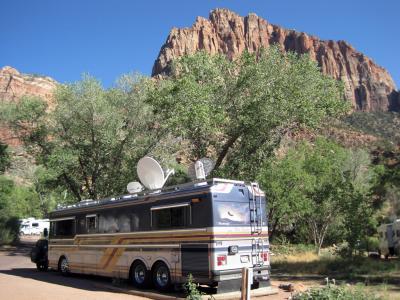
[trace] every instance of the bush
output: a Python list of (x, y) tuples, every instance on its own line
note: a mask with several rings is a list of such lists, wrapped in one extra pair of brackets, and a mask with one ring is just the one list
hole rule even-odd
[(189, 274), (187, 278), (187, 282), (186, 282), (184, 287), (187, 295), (186, 298), (186, 299), (191, 300), (201, 300), (204, 293), (200, 292), (197, 287), (199, 286), (193, 281), (193, 277), (192, 274)]
[(7, 244), (9, 244), (18, 240), (19, 232), (19, 221), (17, 217), (0, 216), (0, 245)]
[(312, 288), (304, 292), (298, 293), (293, 296), (293, 300), (329, 300), (333, 299), (338, 300), (377, 300), (381, 298), (373, 294), (362, 291), (360, 287), (354, 288), (354, 289), (349, 287), (337, 286), (333, 284), (327, 284), (327, 286), (320, 288)]

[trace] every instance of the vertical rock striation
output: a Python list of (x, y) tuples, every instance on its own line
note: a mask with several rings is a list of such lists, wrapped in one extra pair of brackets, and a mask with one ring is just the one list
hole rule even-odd
[(199, 50), (204, 50), (212, 54), (220, 53), (226, 55), (229, 59), (233, 59), (241, 54), (246, 49), (250, 52), (255, 52), (263, 47), (267, 47), (272, 44), (277, 44), (286, 51), (294, 51), (300, 54), (308, 53), (310, 57), (318, 62), (322, 72), (338, 80), (342, 80), (345, 86), (346, 96), (352, 103), (354, 109), (364, 111), (386, 111), (391, 110), (400, 111), (400, 97), (393, 80), (388, 72), (383, 68), (375, 64), (372, 60), (356, 50), (345, 41), (325, 41), (305, 33), (287, 29), (271, 24), (254, 14), (242, 17), (226, 9), (215, 9), (210, 14), (209, 19), (198, 17), (192, 27), (183, 29), (173, 28), (161, 49), (153, 67), (152, 76), (169, 74), (171, 61), (185, 54), (192, 54)]

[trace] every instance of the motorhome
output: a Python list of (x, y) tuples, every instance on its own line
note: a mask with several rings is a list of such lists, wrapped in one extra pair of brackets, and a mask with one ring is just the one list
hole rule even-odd
[(43, 233), (45, 229), (49, 230), (49, 219), (43, 219), (28, 218), (24, 219), (20, 219), (20, 227), (19, 234), (22, 235), (39, 235)]
[(400, 253), (400, 219), (398, 219), (392, 223), (388, 224), (383, 224), (378, 227), (379, 243), (379, 250), (380, 254), (387, 258), (390, 256), (399, 255)]
[(48, 243), (48, 266), (63, 273), (82, 273), (129, 279), (135, 287), (144, 288), (152, 284), (160, 291), (165, 291), (173, 285), (185, 283), (190, 273), (196, 282), (218, 288), (218, 292), (239, 289), (242, 269), (246, 267), (252, 270), (253, 288), (269, 285), (270, 266), (268, 233), (265, 196), (256, 183), (213, 178), (180, 185), (99, 200), (89, 200), (73, 205), (61, 207), (50, 213), (50, 231)]

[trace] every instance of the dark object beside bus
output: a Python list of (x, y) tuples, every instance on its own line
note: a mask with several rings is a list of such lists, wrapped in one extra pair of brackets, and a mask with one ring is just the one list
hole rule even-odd
[(32, 262), (36, 264), (37, 269), (41, 271), (46, 271), (48, 268), (48, 240), (44, 239), (41, 239), (37, 241), (35, 245), (32, 249), (30, 254), (31, 260)]

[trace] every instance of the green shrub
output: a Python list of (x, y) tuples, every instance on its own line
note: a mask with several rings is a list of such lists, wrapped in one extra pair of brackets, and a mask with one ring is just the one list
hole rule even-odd
[(204, 293), (200, 292), (197, 287), (199, 286), (193, 281), (193, 277), (192, 274), (189, 274), (187, 278), (187, 282), (186, 282), (184, 287), (187, 295), (186, 298), (186, 299), (191, 300), (201, 300)]
[(4, 216), (0, 216), (0, 245), (7, 244), (9, 244), (18, 240), (19, 232), (19, 223), (18, 218), (5, 216), (3, 215)]
[(336, 300), (377, 300), (381, 298), (373, 294), (362, 291), (361, 287), (352, 288), (348, 287), (341, 286), (337, 286), (333, 284), (329, 284), (322, 288), (312, 288), (304, 292), (298, 293), (293, 296), (293, 300), (331, 300), (335, 299)]

